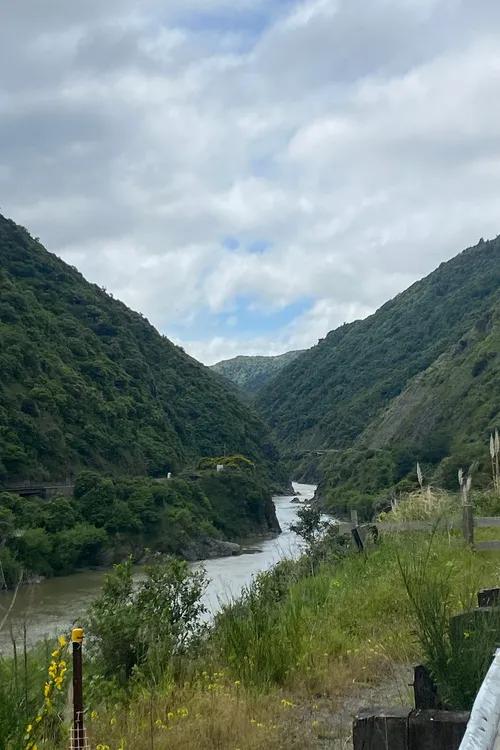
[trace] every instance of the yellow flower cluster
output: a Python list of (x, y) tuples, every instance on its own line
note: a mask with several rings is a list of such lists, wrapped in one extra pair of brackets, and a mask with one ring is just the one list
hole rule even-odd
[(42, 720), (43, 716), (51, 710), (52, 706), (52, 696), (54, 687), (61, 692), (63, 685), (64, 677), (67, 671), (67, 663), (62, 658), (63, 649), (67, 646), (67, 640), (63, 635), (59, 639), (59, 648), (52, 652), (52, 660), (48, 669), (48, 679), (44, 686), (44, 703), (41, 710), (35, 719), (34, 724), (30, 723), (26, 728), (25, 739), (27, 743), (24, 750), (37, 750), (37, 745), (33, 737), (33, 733)]

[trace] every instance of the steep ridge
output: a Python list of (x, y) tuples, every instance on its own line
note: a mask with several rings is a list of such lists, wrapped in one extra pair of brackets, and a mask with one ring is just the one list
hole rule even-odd
[(258, 391), (283, 368), (302, 354), (302, 350), (295, 350), (276, 356), (238, 356), (228, 360), (224, 360), (212, 365), (211, 369), (236, 384), (247, 394), (254, 394)]
[[(492, 482), (489, 443), (490, 436), (500, 425), (500, 309), (495, 307), (488, 318), (484, 319), (447, 352), (440, 357), (425, 371), (414, 377), (403, 392), (393, 400), (375, 421), (370, 424), (348, 449), (322, 456), (316, 468), (322, 476), (318, 497), (336, 513), (344, 514), (353, 506), (370, 516), (374, 506), (384, 505), (388, 491), (399, 493), (417, 487), (416, 462), (420, 462), (426, 481), (448, 490), (456, 490), (458, 468), (467, 469), (473, 462), (476, 467), (472, 484), (476, 490), (489, 488)], [(305, 471), (308, 465), (305, 461), (300, 471)]]
[(257, 394), (256, 405), (273, 426), (281, 443), (293, 452), (308, 449), (342, 449), (351, 446), (363, 432), (405, 388), (413, 377), (426, 370), (442, 355), (455, 346), (460, 347), (461, 338), (475, 325), (484, 328), (491, 315), (491, 310), (500, 299), (500, 239), (496, 238), (466, 250), (387, 303), (367, 319), (342, 326), (286, 367)]
[(241, 453), (253, 460), (263, 475), (278, 482), (284, 481), (276, 449), (261, 418), (224, 387), (220, 379), (155, 330), (143, 316), (132, 311), (101, 288), (87, 282), (77, 270), (50, 253), (23, 228), (0, 215), (0, 482), (11, 483), (21, 480), (59, 480), (85, 467), (111, 474), (162, 476), (194, 464), (199, 457)]

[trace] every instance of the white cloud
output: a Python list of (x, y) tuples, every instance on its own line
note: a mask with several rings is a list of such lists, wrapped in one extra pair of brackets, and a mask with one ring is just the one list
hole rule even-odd
[[(283, 0), (274, 2), (175, 0), (167, 5), (156, 0), (77, 4), (46, 0), (43, 13), (21, 0), (4, 10), (8, 20), (0, 29), (0, 186), (3, 212), (24, 224), (49, 247), (145, 315), (162, 331), (185, 329), (185, 346), (206, 362), (239, 353), (273, 353), (313, 344), (335, 325), (366, 314), (467, 245), (499, 232), (500, 144), (496, 128), (500, 113), (500, 5), (494, 0), (471, 4), (468, 0)], [(235, 299), (249, 299), (249, 308), (271, 311), (265, 329), (254, 336), (239, 319)], [(272, 329), (272, 314), (305, 299), (311, 300), (310, 309), (283, 327)], [(229, 316), (224, 335), (213, 336), (214, 322), (221, 313)], [(240, 247), (229, 251), (222, 240), (235, 237)], [(264, 242), (263, 251), (252, 251), (254, 242)]]

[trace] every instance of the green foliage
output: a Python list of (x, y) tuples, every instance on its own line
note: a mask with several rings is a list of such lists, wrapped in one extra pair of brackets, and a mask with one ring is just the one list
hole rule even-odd
[[(287, 367), (258, 394), (257, 403), (295, 459), (292, 466), (295, 476), (305, 477), (312, 471), (320, 481), (320, 494), (329, 508), (342, 515), (354, 506), (370, 517), (373, 507), (386, 504), (390, 495), (398, 492), (401, 481), (410, 490), (418, 460), (428, 481), (446, 489), (456, 490), (458, 468), (478, 462), (474, 486), (487, 489), (492, 480), (488, 446), (489, 436), (500, 423), (500, 238), (468, 250), (447, 263), (378, 310), (372, 317), (332, 331), (323, 341)], [(330, 451), (320, 457), (319, 464), (300, 448), (326, 448)]]
[(131, 560), (115, 567), (114, 572), (106, 576), (100, 596), (90, 607), (88, 618), (89, 639), (91, 651), (97, 662), (97, 668), (105, 679), (116, 681), (124, 685), (133, 674), (148, 681), (156, 681), (165, 676), (174, 658), (179, 658), (186, 653), (187, 648), (193, 649), (205, 630), (200, 618), (206, 612), (201, 600), (207, 584), (204, 570), (191, 571), (186, 563), (172, 558), (162, 559), (157, 557), (145, 570), (145, 577), (137, 587), (133, 585)]
[[(476, 326), (476, 336), (487, 336), (492, 324), (491, 311), (500, 300), (500, 238), (465, 251), (387, 303), (367, 319), (342, 326), (329, 334), (314, 347), (292, 362), (262, 388), (257, 396), (256, 404), (275, 429), (282, 444), (288, 448), (344, 448), (349, 446), (405, 388), (411, 379), (431, 366), (444, 353), (453, 349), (452, 357), (461, 357), (472, 344), (471, 329)], [(485, 382), (498, 374), (499, 362), (495, 350), (479, 345), (468, 363), (468, 382), (482, 380), (483, 413), (480, 421), (483, 426), (499, 412), (498, 389), (485, 392)], [(432, 434), (434, 425), (427, 419), (427, 435)], [(448, 395), (446, 401), (449, 406), (452, 400)], [(480, 403), (475, 399), (476, 412)]]
[(254, 395), (258, 391), (281, 370), (300, 355), (303, 351), (292, 351), (276, 356), (240, 356), (219, 362), (211, 366), (212, 370), (218, 374), (223, 376), (238, 386), (247, 394)]
[(290, 526), (290, 530), (300, 536), (306, 543), (311, 548), (320, 536), (324, 533), (327, 523), (322, 520), (322, 513), (319, 504), (309, 504), (298, 509), (297, 514), (297, 522)]
[[(197, 556), (197, 541), (207, 536), (225, 539), (231, 539), (279, 531), (274, 506), (268, 486), (256, 472), (234, 468), (220, 473), (207, 470), (192, 479), (173, 478), (161, 481), (149, 478), (134, 478), (110, 479), (86, 469), (76, 476), (73, 498), (59, 496), (50, 501), (34, 498), (29, 499), (6, 493), (0, 493), (0, 558), (7, 588), (16, 585), (23, 570), (25, 577), (69, 574), (76, 569), (101, 566), (120, 561), (132, 555), (136, 562), (143, 557), (146, 548), (166, 554), (192, 558)], [(252, 465), (243, 457), (235, 457), (235, 467)]]
[(223, 465), (225, 469), (230, 468), (230, 469), (251, 470), (255, 469), (255, 464), (247, 458), (241, 455), (236, 455), (232, 456), (228, 456), (212, 458), (206, 457), (201, 459), (198, 465), (198, 469), (216, 469), (217, 465)]
[[(16, 644), (16, 655), (12, 658), (0, 656), (0, 747), (10, 750), (25, 750), (28, 743), (25, 738), (27, 726), (34, 723), (43, 703), (44, 687), (50, 655), (54, 648), (53, 642), (39, 643), (36, 649), (26, 650), (26, 644)], [(59, 734), (61, 719), (54, 710), (52, 732), (48, 731), (50, 727), (44, 727), (47, 739), (47, 746), (56, 747), (55, 738), (60, 739)]]
[[(243, 454), (256, 463), (262, 475), (280, 482), (285, 480), (275, 451), (269, 451), (268, 429), (259, 417), (221, 384), (221, 379), (157, 332), (146, 319), (83, 278), (78, 271), (45, 250), (26, 230), (0, 216), (0, 480), (8, 486), (19, 480), (60, 480), (86, 467), (116, 476), (131, 475), (165, 476), (197, 461), (202, 455)], [(103, 524), (105, 511), (89, 510), (91, 523)]]
[(449, 710), (470, 710), (480, 686), (490, 665), (500, 632), (500, 615), (497, 610), (487, 614), (474, 612), (474, 601), (469, 602), (469, 615), (454, 624), (453, 616), (455, 612), (454, 590), (456, 586), (456, 580), (464, 572), (455, 564), (437, 565), (433, 547), (435, 539), (432, 535), (427, 545), (401, 552), (398, 557), (401, 574), (410, 601), (417, 626), (416, 632), (425, 662), (438, 688), (439, 696)]

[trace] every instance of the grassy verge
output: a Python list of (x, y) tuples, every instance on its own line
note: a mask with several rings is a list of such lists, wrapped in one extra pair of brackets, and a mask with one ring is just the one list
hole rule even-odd
[[(334, 711), (340, 699), (361, 685), (373, 685), (390, 673), (394, 666), (420, 659), (424, 653), (417, 637), (418, 624), (400, 568), (425, 555), (427, 562), (426, 575), (430, 582), (446, 570), (448, 613), (459, 612), (469, 608), (479, 588), (498, 583), (499, 557), (494, 553), (476, 554), (465, 547), (458, 534), (436, 533), (429, 552), (429, 537), (424, 534), (386, 536), (366, 557), (336, 548), (312, 569), (310, 558), (280, 566), (246, 591), (238, 603), (222, 610), (208, 639), (192, 654), (188, 649), (181, 658), (166, 660), (148, 681), (132, 678), (122, 690), (98, 679), (97, 667), (87, 661), (87, 725), (92, 748), (155, 750), (238, 750), (321, 747), (326, 731), (322, 720), (325, 710)], [(39, 747), (57, 747), (40, 743)]]
[[(221, 612), (208, 648), (198, 661), (190, 664), (180, 680), (137, 692), (131, 706), (115, 708), (95, 705), (97, 715), (91, 725), (92, 736), (112, 748), (126, 747), (143, 748), (207, 748), (211, 749), (317, 747), (324, 730), (314, 713), (326, 706), (334, 711), (337, 700), (358, 685), (374, 683), (389, 673), (394, 664), (414, 661), (423, 655), (414, 632), (417, 625), (397, 560), (411, 560), (426, 552), (429, 539), (421, 534), (388, 537), (366, 557), (350, 554), (343, 559), (324, 561), (312, 576), (303, 562), (288, 566), (284, 573), (263, 578), (259, 590), (249, 589), (238, 605)], [(445, 534), (434, 537), (427, 574), (431, 577), (438, 571), (448, 570), (450, 612), (467, 609), (479, 588), (498, 581), (498, 556), (490, 553), (478, 555), (465, 548), (458, 535)]]

